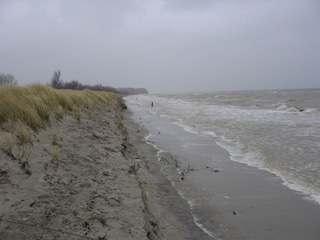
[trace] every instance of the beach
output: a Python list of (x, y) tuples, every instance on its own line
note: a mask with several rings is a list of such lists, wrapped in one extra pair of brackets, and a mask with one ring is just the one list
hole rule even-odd
[(191, 215), (188, 211), (189, 206), (178, 194), (164, 174), (160, 172), (161, 165), (157, 158), (157, 150), (145, 142), (144, 137), (146, 133), (139, 124), (133, 121), (129, 110), (125, 110), (122, 102), (117, 101), (110, 107), (102, 106), (94, 110), (82, 110), (80, 118), (75, 118), (71, 113), (58, 120), (51, 116), (49, 125), (33, 132), (33, 142), (28, 147), (28, 155), (24, 164), (18, 159), (23, 147), (15, 144), (10, 155), (6, 149), (6, 142), (10, 138), (9, 123), (3, 124), (1, 132), (0, 171), (0, 239), (140, 239), (210, 239), (195, 224)]
[[(286, 122), (284, 116), (291, 117), (287, 120), (293, 124), (295, 118), (309, 119), (312, 128), (312, 119), (318, 114), (316, 110), (309, 112), (292, 112), (291, 107), (288, 111), (278, 110), (263, 110), (252, 108), (250, 103), (248, 110), (241, 105), (241, 115), (231, 114), (230, 108), (235, 114), (239, 110), (235, 107), (226, 107), (212, 104), (207, 105), (207, 95), (204, 101), (201, 95), (194, 94), (178, 95), (149, 95), (125, 98), (128, 108), (132, 110), (132, 119), (140, 125), (140, 129), (145, 132), (144, 136), (145, 142), (157, 151), (157, 159), (161, 166), (159, 170), (163, 173), (169, 182), (166, 186), (172, 186), (177, 194), (174, 209), (179, 206), (178, 201), (187, 203), (182, 215), (178, 215), (176, 211), (168, 211), (179, 219), (187, 219), (191, 214), (194, 224), (184, 225), (188, 228), (201, 230), (203, 234), (189, 239), (230, 239), (234, 240), (251, 239), (267, 240), (272, 239), (317, 239), (320, 233), (318, 226), (320, 219), (320, 207), (314, 195), (292, 187), (294, 182), (285, 181), (282, 177), (264, 166), (260, 168), (250, 162), (261, 159), (253, 152), (242, 153), (233, 146), (237, 142), (237, 138), (230, 139), (220, 138), (213, 133), (218, 133), (220, 122), (219, 118), (223, 110), (227, 112), (227, 116), (233, 121), (229, 125), (227, 119), (223, 121), (223, 128), (228, 134), (241, 132), (236, 128), (237, 120), (241, 128), (245, 129), (247, 122), (239, 122), (244, 115), (249, 116), (250, 129), (246, 132), (255, 138), (249, 146), (251, 151), (258, 141), (265, 143), (264, 137), (256, 138), (252, 130), (254, 114), (258, 114), (258, 123), (257, 127), (263, 130), (265, 126), (260, 117), (265, 111), (274, 119), (279, 113)], [(286, 162), (288, 167), (292, 160), (300, 159), (300, 163), (310, 161), (305, 166), (306, 172), (312, 161), (317, 161), (307, 154), (313, 145), (303, 151), (302, 158), (286, 150), (290, 144), (290, 140), (284, 139), (280, 144), (279, 156), (275, 145), (270, 151), (275, 159), (270, 159), (280, 164), (283, 159), (283, 155), (294, 156)], [(279, 130), (280, 134), (275, 136), (272, 141), (278, 143), (282, 136)], [(304, 135), (304, 142), (313, 137), (310, 133)], [(162, 202), (169, 198), (170, 194), (162, 194)], [(208, 119), (206, 116), (211, 108), (215, 111)], [(310, 186), (317, 184), (316, 179), (310, 181)], [(205, 104), (200, 101), (193, 101), (189, 99), (200, 98)], [(298, 168), (294, 165), (290, 167), (294, 171)], [(257, 97), (261, 97), (262, 93), (255, 93)], [(292, 145), (291, 150), (299, 149)], [(231, 99), (236, 94), (244, 93), (232, 93)], [(299, 177), (298, 173), (291, 176)], [(298, 137), (292, 136), (292, 141)], [(228, 148), (223, 143), (229, 143)], [(266, 139), (269, 133), (265, 132)], [(299, 138), (302, 145), (303, 139)], [(154, 105), (150, 106), (152, 100)], [(293, 127), (294, 132), (298, 131)]]
[(273, 174), (230, 160), (230, 154), (205, 136), (196, 136), (191, 132), (186, 131), (166, 117), (160, 117), (144, 110), (137, 110), (129, 104), (129, 109), (120, 101), (116, 100), (109, 106), (101, 105), (93, 110), (82, 109), (80, 117), (76, 117), (71, 113), (67, 113), (61, 120), (50, 116), (50, 124), (33, 132), (33, 142), (25, 147), (15, 144), (10, 155), (5, 146), (10, 136), (10, 123), (3, 124), (0, 137), (0, 239), (169, 239), (182, 240), (201, 239), (205, 240), (214, 239), (266, 239), (317, 239), (319, 232), (317, 225), (320, 220), (319, 205), (307, 199), (305, 195), (290, 190)]
[(128, 140), (127, 130), (122, 123), (122, 105), (116, 101), (109, 110), (103, 106), (93, 111), (82, 111), (80, 121), (70, 114), (59, 120), (52, 117), (48, 126), (33, 133), (33, 143), (28, 146), (28, 157), (24, 164), (16, 158), (24, 151), (19, 145), (14, 145), (11, 156), (4, 149), (5, 141), (11, 136), (6, 130), (10, 124), (3, 124), (0, 137), (2, 149), (0, 153), (0, 239), (148, 239), (147, 235), (146, 224), (147, 215), (137, 174), (138, 155)]

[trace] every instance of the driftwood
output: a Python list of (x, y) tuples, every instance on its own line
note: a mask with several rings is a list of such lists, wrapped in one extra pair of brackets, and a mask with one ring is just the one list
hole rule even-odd
[(167, 163), (167, 164), (172, 166), (175, 167), (181, 176), (181, 180), (184, 180), (184, 176), (190, 171), (192, 170), (190, 161), (188, 161), (188, 165), (186, 169), (182, 170), (181, 167), (181, 163), (178, 159), (174, 158), (169, 149), (168, 153), (169, 157), (169, 160), (165, 158), (161, 158), (161, 160)]

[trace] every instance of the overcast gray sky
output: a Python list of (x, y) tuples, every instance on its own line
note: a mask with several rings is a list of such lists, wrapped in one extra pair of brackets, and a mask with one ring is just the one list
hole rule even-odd
[(64, 81), (76, 80), (84, 84), (99, 84), (117, 87), (146, 87), (151, 93), (230, 90), (292, 88), (320, 88), (320, 0), (315, 0), (0, 0), (0, 73), (12, 73), (21, 85), (50, 82), (54, 70), (60, 70)]

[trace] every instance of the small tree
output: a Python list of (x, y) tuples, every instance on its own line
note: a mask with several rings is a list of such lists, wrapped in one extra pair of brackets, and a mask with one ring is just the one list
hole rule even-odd
[(18, 83), (18, 82), (13, 75), (9, 74), (2, 74), (4, 73), (0, 74), (0, 85), (8, 85), (12, 86), (13, 85), (17, 85)]
[(59, 69), (58, 71), (56, 71), (54, 72), (52, 77), (51, 80), (51, 87), (58, 89), (59, 89), (63, 88), (63, 84), (64, 85), (62, 80), (60, 79), (61, 75), (61, 73)]

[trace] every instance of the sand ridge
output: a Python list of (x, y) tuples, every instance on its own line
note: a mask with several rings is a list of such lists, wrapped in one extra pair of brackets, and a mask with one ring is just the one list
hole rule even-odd
[[(62, 120), (51, 119), (50, 125), (34, 134), (34, 142), (27, 147), (30, 153), (27, 163), (23, 166), (19, 161), (5, 151), (3, 147), (9, 136), (2, 128), (0, 138), (0, 187), (0, 239), (148, 239), (149, 234), (146, 229), (146, 213), (141, 191), (137, 177), (138, 164), (135, 162), (138, 157), (128, 142), (126, 130), (122, 123), (121, 105), (116, 104), (111, 108), (107, 109), (102, 107), (94, 111), (82, 111), (80, 121), (69, 115), (65, 116)], [(13, 150), (13, 155), (18, 155), (22, 148), (16, 145)]]

